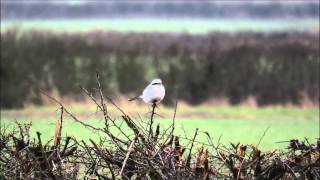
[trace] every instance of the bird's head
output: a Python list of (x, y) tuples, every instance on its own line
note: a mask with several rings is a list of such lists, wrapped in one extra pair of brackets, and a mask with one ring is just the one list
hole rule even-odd
[(151, 82), (151, 85), (157, 85), (162, 84), (162, 80), (158, 78), (157, 79), (153, 79)]

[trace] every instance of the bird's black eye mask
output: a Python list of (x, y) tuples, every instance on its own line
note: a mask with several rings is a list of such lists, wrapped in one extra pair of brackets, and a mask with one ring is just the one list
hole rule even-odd
[(162, 83), (154, 83), (151, 85), (160, 85)]

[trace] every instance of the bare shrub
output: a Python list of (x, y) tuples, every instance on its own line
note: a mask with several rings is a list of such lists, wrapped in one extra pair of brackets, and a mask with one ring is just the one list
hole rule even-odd
[[(104, 120), (104, 127), (95, 127), (79, 119), (74, 115), (61, 103), (54, 98), (49, 97), (61, 106), (61, 117), (57, 122), (54, 144), (49, 141), (45, 145), (41, 140), (41, 134), (37, 131), (37, 139), (32, 141), (29, 135), (30, 125), (18, 125), (18, 129), (13, 131), (3, 130), (0, 135), (0, 171), (0, 177), (4, 179), (72, 179), (84, 178), (89, 179), (218, 179), (320, 179), (320, 163), (319, 154), (320, 148), (320, 141), (315, 145), (306, 141), (290, 140), (287, 152), (276, 150), (272, 152), (261, 152), (256, 145), (231, 144), (230, 146), (225, 146), (219, 143), (214, 145), (212, 138), (209, 134), (198, 129), (193, 133), (192, 138), (175, 135), (175, 124), (177, 105), (173, 114), (172, 123), (167, 129), (162, 129), (159, 124), (155, 125), (153, 119), (157, 115), (155, 106), (153, 106), (150, 119), (146, 122), (141, 119), (132, 117), (115, 104), (110, 98), (104, 95), (98, 73), (96, 93), (90, 92), (84, 88), (81, 89), (97, 106)], [(63, 128), (63, 113), (70, 116), (74, 120), (93, 132), (100, 134), (100, 141), (90, 139), (89, 142), (81, 141), (69, 137), (61, 139), (61, 128)], [(114, 106), (122, 113), (120, 121), (108, 115), (108, 106)], [(196, 140), (199, 134), (205, 135), (208, 139), (203, 143)]]

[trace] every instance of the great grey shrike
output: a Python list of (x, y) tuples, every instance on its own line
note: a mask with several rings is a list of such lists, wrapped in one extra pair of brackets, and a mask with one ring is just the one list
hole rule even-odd
[(160, 103), (163, 99), (165, 95), (165, 89), (162, 83), (161, 79), (153, 79), (150, 84), (143, 90), (142, 94), (136, 97), (129, 99), (129, 101), (130, 101), (141, 98), (145, 103), (152, 104), (156, 104)]

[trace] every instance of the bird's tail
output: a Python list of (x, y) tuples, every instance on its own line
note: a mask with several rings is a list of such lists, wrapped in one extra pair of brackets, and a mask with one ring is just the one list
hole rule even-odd
[(140, 98), (140, 96), (135, 96), (137, 97), (129, 98), (128, 101), (132, 101)]

